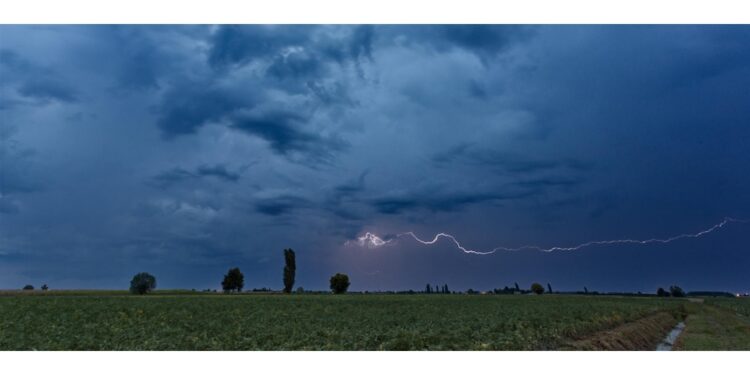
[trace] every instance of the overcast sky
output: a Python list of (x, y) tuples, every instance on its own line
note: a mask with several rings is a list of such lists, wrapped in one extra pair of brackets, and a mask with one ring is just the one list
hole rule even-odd
[(687, 289), (750, 290), (750, 225), (735, 223), (703, 237), (664, 244), (596, 246), (573, 252), (505, 252), (484, 256), (465, 254), (446, 241), (428, 247), (405, 239), (375, 249), (344, 244), (368, 231), (386, 238), (410, 230), (427, 239), (441, 231), (453, 234), (469, 247), (572, 245), (592, 240), (663, 237), (704, 230), (728, 216), (750, 219), (750, 26), (0, 26), (0, 290), (47, 283), (52, 288), (127, 288), (132, 275), (142, 270), (154, 274), (161, 288), (218, 288), (227, 269), (238, 265), (245, 273), (246, 287), (282, 288), (283, 248), (297, 251), (297, 286), (324, 290), (331, 273), (348, 272), (354, 289), (423, 289), (426, 283), (481, 289), (539, 281), (566, 290), (653, 290), (675, 284)]

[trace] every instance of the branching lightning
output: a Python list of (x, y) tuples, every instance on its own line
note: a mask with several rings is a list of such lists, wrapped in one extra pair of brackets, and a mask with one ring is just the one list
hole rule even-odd
[[(644, 245), (655, 243), (668, 243), (682, 239), (701, 237), (720, 229), (730, 223), (750, 223), (750, 220), (743, 220), (726, 217), (720, 222), (706, 229), (693, 233), (685, 233), (666, 238), (653, 238), (641, 240), (635, 239), (626, 239), (604, 240), (591, 241), (568, 247), (560, 246), (546, 247), (548, 248), (532, 245), (528, 245), (517, 247), (508, 247), (500, 246), (487, 251), (482, 251), (474, 250), (464, 247), (453, 235), (441, 232), (437, 234), (430, 240), (425, 240), (420, 238), (412, 231), (398, 234), (393, 238), (386, 240), (372, 233), (368, 232), (356, 239), (355, 243), (362, 247), (375, 248), (389, 244), (396, 239), (407, 236), (424, 245), (432, 245), (438, 242), (442, 238), (446, 238), (451, 241), (460, 250), (467, 254), (482, 255), (487, 255), (492, 254), (498, 251), (511, 251), (534, 250), (544, 252), (567, 251), (573, 251), (592, 246), (603, 245), (629, 244)], [(347, 241), (347, 244), (352, 243), (352, 241)]]

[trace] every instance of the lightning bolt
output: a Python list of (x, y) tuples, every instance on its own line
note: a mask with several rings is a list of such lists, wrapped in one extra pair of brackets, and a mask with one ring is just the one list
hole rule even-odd
[[(368, 232), (364, 235), (357, 238), (355, 243), (363, 247), (375, 248), (386, 245), (399, 238), (407, 236), (424, 245), (433, 245), (442, 238), (446, 238), (452, 242), (457, 248), (467, 254), (482, 255), (487, 255), (492, 254), (498, 251), (511, 251), (534, 250), (544, 252), (567, 251), (573, 251), (592, 246), (603, 245), (630, 244), (645, 245), (655, 243), (660, 243), (664, 244), (687, 238), (696, 238), (704, 236), (713, 232), (731, 223), (750, 223), (750, 220), (735, 219), (730, 217), (725, 217), (722, 221), (706, 229), (693, 233), (685, 233), (666, 238), (652, 238), (643, 240), (631, 239), (623, 239), (591, 241), (568, 247), (556, 246), (547, 248), (533, 245), (528, 245), (517, 247), (508, 247), (500, 246), (487, 251), (481, 251), (469, 249), (463, 246), (453, 235), (441, 232), (437, 234), (430, 240), (425, 240), (420, 238), (412, 231), (398, 234), (395, 238), (385, 240), (372, 233)], [(347, 241), (348, 245), (352, 241)]]

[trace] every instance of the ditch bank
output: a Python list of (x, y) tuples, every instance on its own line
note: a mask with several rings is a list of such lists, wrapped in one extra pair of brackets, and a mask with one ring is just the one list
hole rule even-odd
[(632, 322), (627, 323), (606, 331), (599, 332), (583, 339), (573, 341), (564, 346), (563, 349), (568, 350), (595, 350), (599, 351), (603, 350), (622, 351), (627, 350), (652, 351), (664, 341), (666, 336), (676, 327), (681, 319), (677, 314), (670, 312), (660, 312)]

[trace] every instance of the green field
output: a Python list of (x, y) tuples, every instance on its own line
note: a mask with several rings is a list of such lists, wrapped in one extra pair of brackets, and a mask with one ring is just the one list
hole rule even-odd
[(676, 316), (684, 314), (686, 301), (678, 299), (560, 295), (341, 295), (224, 295), (163, 293), (143, 296), (133, 296), (122, 293), (78, 292), (62, 292), (45, 295), (12, 293), (0, 296), (0, 350), (532, 350), (565, 348), (572, 341), (662, 312)]
[(686, 320), (687, 327), (678, 340), (677, 349), (682, 350), (750, 350), (750, 298), (718, 298), (714, 297), (705, 299), (703, 304), (691, 304), (686, 306), (689, 314)]

